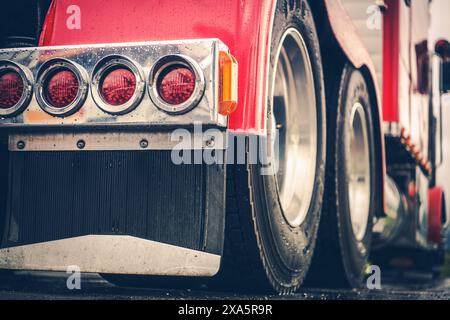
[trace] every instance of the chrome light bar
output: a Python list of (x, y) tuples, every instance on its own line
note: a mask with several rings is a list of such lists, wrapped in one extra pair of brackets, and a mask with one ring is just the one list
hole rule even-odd
[[(100, 126), (133, 126), (137, 125), (154, 126), (191, 125), (195, 122), (200, 122), (206, 126), (227, 127), (227, 117), (219, 114), (218, 90), (219, 82), (219, 51), (228, 51), (226, 46), (218, 39), (195, 40), (95, 45), (69, 46), (6, 49), (0, 50), (0, 61), (10, 62), (10, 65), (20, 66), (20, 70), (29, 70), (30, 75), (26, 79), (37, 79), (36, 83), (28, 84), (34, 86), (34, 95), (22, 101), (23, 105), (18, 107), (14, 112), (0, 114), (0, 127), (13, 128), (18, 127), (53, 126), (60, 127), (77, 125), (81, 127)], [(66, 113), (60, 113), (45, 109), (42, 101), (39, 78), (48, 64), (53, 60), (66, 62), (73, 66), (79, 66), (80, 72), (87, 74), (87, 95), (80, 105)], [(160, 61), (166, 61), (172, 57), (185, 57), (194, 68), (199, 81), (200, 85), (194, 92), (195, 96), (189, 101), (190, 105), (185, 112), (170, 112), (171, 108), (164, 108), (151, 85), (156, 64)], [(132, 71), (139, 70), (139, 88), (146, 88), (145, 94), (139, 95), (128, 105), (115, 112), (111, 106), (106, 106), (98, 95), (98, 67), (111, 56), (120, 57), (122, 61), (132, 61)]]

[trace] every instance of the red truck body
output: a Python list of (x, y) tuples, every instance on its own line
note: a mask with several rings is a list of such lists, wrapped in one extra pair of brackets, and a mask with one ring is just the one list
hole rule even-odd
[[(265, 102), (266, 88), (264, 84), (267, 73), (268, 56), (275, 1), (271, 0), (243, 1), (234, 0), (218, 2), (193, 0), (149, 3), (143, 0), (94, 2), (87, 0), (76, 1), (82, 12), (81, 21), (82, 25), (80, 29), (69, 29), (65, 26), (71, 13), (66, 10), (74, 3), (67, 0), (55, 0), (52, 4), (42, 31), (39, 46), (81, 45), (86, 44), (188, 39), (219, 38), (224, 42), (239, 62), (239, 108), (229, 118), (229, 129), (237, 133), (260, 134), (265, 133)], [(329, 20), (335, 37), (346, 55), (357, 68), (367, 67), (375, 79), (373, 64), (351, 21), (339, 2), (327, 0), (325, 3)], [(374, 83), (378, 93), (378, 84)]]

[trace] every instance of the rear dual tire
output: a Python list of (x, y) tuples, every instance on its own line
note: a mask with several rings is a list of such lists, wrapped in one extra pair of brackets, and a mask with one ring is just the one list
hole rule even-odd
[(324, 287), (354, 288), (361, 287), (365, 274), (365, 270), (371, 249), (372, 233), (374, 214), (374, 205), (378, 196), (375, 186), (375, 181), (380, 175), (375, 164), (375, 152), (372, 107), (367, 84), (361, 72), (349, 65), (345, 65), (335, 91), (328, 99), (330, 105), (328, 118), (327, 161), (327, 169), (324, 208), (317, 242), (316, 251), (307, 281), (308, 285)]

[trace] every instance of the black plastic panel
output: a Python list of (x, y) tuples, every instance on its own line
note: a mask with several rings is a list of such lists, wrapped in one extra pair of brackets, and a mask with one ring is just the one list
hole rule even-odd
[[(194, 165), (172, 165), (169, 151), (97, 151), (93, 152), (10, 152), (10, 177), (7, 216), (7, 230), (2, 247), (35, 243), (91, 234), (124, 234), (198, 250), (205, 250), (215, 252), (221, 251), (223, 238), (224, 203), (223, 199), (224, 173), (220, 166)], [(207, 239), (206, 224), (214, 229), (214, 238)], [(206, 195), (211, 191), (219, 196)]]

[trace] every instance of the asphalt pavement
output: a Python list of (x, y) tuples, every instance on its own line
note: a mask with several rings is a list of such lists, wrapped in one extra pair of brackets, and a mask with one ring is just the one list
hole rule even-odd
[(364, 299), (371, 300), (450, 300), (450, 278), (444, 278), (432, 279), (429, 275), (413, 274), (391, 274), (382, 278), (381, 290), (371, 290), (367, 289), (353, 290), (309, 288), (303, 288), (296, 294), (285, 296), (279, 296), (249, 293), (221, 292), (214, 291), (201, 284), (194, 286), (174, 289), (169, 287), (149, 288), (118, 287), (109, 283), (96, 274), (81, 274), (81, 288), (69, 290), (67, 286), (68, 275), (64, 273), (33, 272), (19, 272), (12, 276), (0, 275), (0, 300), (42, 300), (76, 299), (109, 300), (113, 299), (154, 300), (166, 299), (181, 300), (202, 300), (206, 299), (233, 300), (250, 300), (291, 299), (298, 300), (360, 300)]

